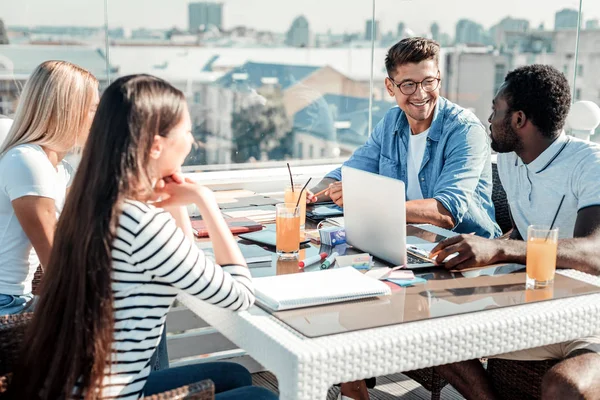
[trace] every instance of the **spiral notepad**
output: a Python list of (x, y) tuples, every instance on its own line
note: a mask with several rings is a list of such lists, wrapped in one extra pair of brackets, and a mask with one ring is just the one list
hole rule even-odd
[(267, 307), (272, 310), (277, 311), (355, 300), (371, 297), (389, 295), (392, 290), (384, 283), (364, 275), (352, 267), (347, 267), (313, 272), (308, 272), (260, 278), (253, 279), (256, 298), (258, 303)]

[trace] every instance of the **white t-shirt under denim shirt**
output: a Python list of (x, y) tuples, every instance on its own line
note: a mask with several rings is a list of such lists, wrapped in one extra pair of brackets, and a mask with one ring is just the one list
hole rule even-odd
[(407, 165), (407, 181), (406, 196), (407, 200), (418, 200), (424, 198), (421, 189), (419, 177), (420, 168), (422, 164), (427, 143), (427, 140), (429, 129), (424, 131), (419, 134), (413, 135), (409, 126), (409, 147)]
[(600, 206), (600, 145), (568, 136), (562, 133), (542, 154), (529, 164), (525, 164), (514, 152), (498, 155), (498, 168), (500, 179), (505, 190), (515, 224), (523, 238), (527, 239), (527, 229), (529, 225), (550, 225), (563, 195), (565, 198), (555, 223), (559, 230), (559, 238), (572, 238), (578, 211), (591, 206)]
[(0, 158), (0, 294), (19, 295), (31, 293), (33, 276), (39, 264), (39, 260), (28, 237), (23, 230), (15, 214), (12, 204), (13, 200), (26, 196), (35, 196), (51, 198), (55, 200), (57, 218), (64, 205), (66, 191), (73, 175), (73, 171), (69, 164), (62, 160), (55, 169), (43, 150), (39, 145), (28, 144), (15, 146)]

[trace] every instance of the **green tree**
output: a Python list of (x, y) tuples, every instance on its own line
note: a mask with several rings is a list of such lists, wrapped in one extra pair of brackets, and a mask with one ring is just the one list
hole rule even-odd
[(253, 159), (260, 160), (266, 155), (270, 159), (283, 159), (286, 154), (291, 154), (293, 140), (290, 140), (291, 132), (291, 122), (287, 116), (281, 90), (269, 88), (260, 90), (256, 93), (250, 94), (242, 100), (246, 104), (233, 113), (231, 123), (233, 134), (232, 162), (243, 163)]

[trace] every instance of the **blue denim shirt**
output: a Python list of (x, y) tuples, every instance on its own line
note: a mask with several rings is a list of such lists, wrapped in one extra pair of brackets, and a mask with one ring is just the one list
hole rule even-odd
[[(436, 111), (428, 135), (425, 152), (418, 176), (423, 197), (436, 199), (451, 213), (456, 224), (453, 230), (459, 233), (472, 233), (489, 238), (497, 237), (502, 233), (495, 221), (494, 207), (491, 196), (492, 192), (491, 152), (488, 135), (480, 122), (473, 113), (439, 96)], [(388, 111), (384, 117), (377, 125), (365, 145), (357, 149), (344, 165), (401, 180), (407, 185), (407, 156), (409, 137), (409, 124), (404, 112), (397, 106)], [(341, 169), (339, 168), (329, 173), (326, 177), (341, 180)]]

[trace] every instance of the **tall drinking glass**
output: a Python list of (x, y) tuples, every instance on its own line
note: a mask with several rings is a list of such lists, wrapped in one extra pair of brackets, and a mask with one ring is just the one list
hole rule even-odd
[(300, 206), (297, 207), (295, 203), (282, 203), (276, 205), (276, 249), (277, 253), (281, 259), (296, 259), (299, 251), (300, 237)]
[(298, 202), (303, 186), (294, 183), (292, 191), (292, 185), (286, 185), (284, 193), (284, 202), (289, 203), (298, 204), (300, 208), (300, 226), (302, 229), (305, 225), (306, 213), (306, 191), (302, 192), (304, 198)]
[(558, 232), (558, 228), (550, 229), (546, 226), (541, 226), (531, 225), (528, 227), (527, 242), (526, 269), (527, 280), (525, 285), (529, 288), (542, 288), (547, 287), (553, 283), (556, 267)]

